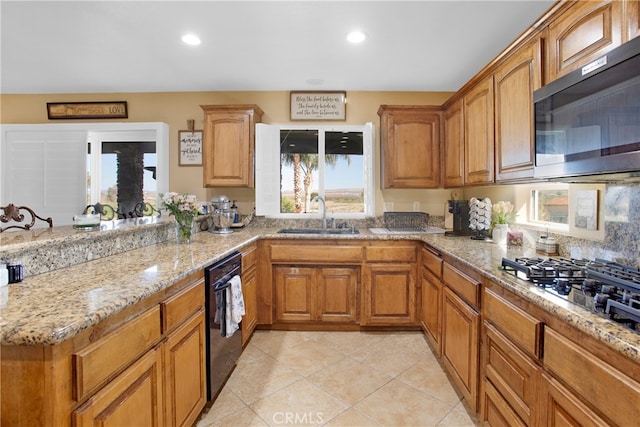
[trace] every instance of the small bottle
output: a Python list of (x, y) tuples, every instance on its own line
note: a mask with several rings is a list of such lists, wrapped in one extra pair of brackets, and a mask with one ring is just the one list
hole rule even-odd
[(9, 282), (8, 276), (8, 272), (6, 264), (0, 264), (0, 287), (7, 286)]
[(231, 208), (230, 208), (232, 213), (234, 214), (233, 219), (233, 223), (236, 224), (240, 222), (239, 218), (238, 209), (236, 204), (236, 200), (233, 200), (233, 202)]

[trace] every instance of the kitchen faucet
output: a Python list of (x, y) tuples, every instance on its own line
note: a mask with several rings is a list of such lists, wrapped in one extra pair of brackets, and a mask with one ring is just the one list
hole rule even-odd
[(317, 201), (322, 202), (322, 229), (325, 230), (327, 229), (326, 210), (326, 205), (325, 200), (321, 197), (317, 196), (312, 199), (312, 203)]

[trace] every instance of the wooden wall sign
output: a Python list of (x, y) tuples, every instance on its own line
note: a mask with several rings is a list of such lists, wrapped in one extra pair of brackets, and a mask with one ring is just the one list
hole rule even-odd
[(322, 91), (314, 92), (304, 92), (292, 91), (290, 94), (290, 106), (291, 120), (346, 120), (346, 92), (326, 92)]
[(48, 119), (99, 119), (128, 118), (127, 101), (120, 101), (118, 102), (89, 102), (67, 103), (47, 103), (47, 109)]

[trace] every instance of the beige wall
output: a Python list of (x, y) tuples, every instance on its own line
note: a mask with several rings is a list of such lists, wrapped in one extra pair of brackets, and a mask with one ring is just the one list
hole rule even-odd
[[(239, 201), (240, 212), (245, 213), (251, 212), (255, 198), (253, 189), (223, 188), (202, 188), (202, 167), (178, 167), (177, 131), (187, 129), (187, 120), (194, 119), (196, 129), (203, 129), (203, 114), (200, 105), (211, 104), (257, 104), (264, 112), (263, 123), (282, 124), (292, 123), (289, 118), (289, 91), (275, 91), (271, 92), (206, 92), (63, 94), (25, 95), (0, 95), (0, 122), (4, 124), (48, 123), (69, 123), (73, 120), (47, 120), (46, 102), (119, 101), (127, 101), (129, 117), (126, 122), (164, 122), (170, 125), (170, 191), (194, 193), (201, 200), (210, 200), (215, 194), (224, 194)], [(311, 122), (315, 124), (360, 124), (371, 122), (375, 124), (376, 150), (376, 171), (380, 171), (379, 118), (376, 113), (381, 104), (410, 105), (441, 105), (451, 96), (451, 92), (347, 92), (346, 121), (334, 122)], [(376, 183), (376, 213), (381, 214), (385, 202), (392, 202), (395, 211), (413, 211), (413, 201), (419, 201), (421, 210), (434, 215), (442, 215), (445, 201), (450, 198), (450, 190), (380, 190), (379, 173)], [(295, 125), (304, 123), (296, 120)]]

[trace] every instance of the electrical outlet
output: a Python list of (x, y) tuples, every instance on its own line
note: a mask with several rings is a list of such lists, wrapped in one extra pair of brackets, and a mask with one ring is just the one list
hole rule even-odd
[(384, 211), (387, 212), (392, 212), (394, 208), (394, 203), (392, 202), (385, 202), (384, 205)]
[(413, 204), (413, 211), (415, 212), (419, 212), (420, 210), (420, 202), (418, 201), (414, 201)]

